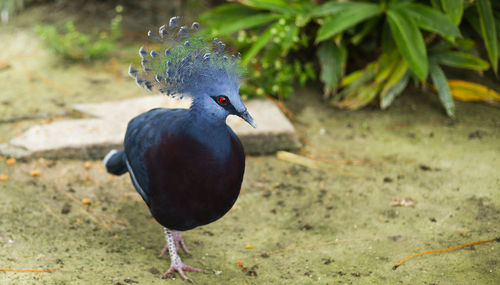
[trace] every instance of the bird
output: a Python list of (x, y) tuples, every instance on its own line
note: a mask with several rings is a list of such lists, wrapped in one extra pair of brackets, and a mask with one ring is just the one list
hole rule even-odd
[(202, 270), (184, 264), (176, 250), (180, 248), (189, 253), (181, 233), (213, 222), (226, 214), (233, 206), (240, 192), (245, 169), (245, 153), (239, 138), (225, 122), (228, 115), (237, 115), (255, 128), (256, 124), (239, 95), (240, 80), (244, 72), (239, 53), (230, 55), (225, 48), (225, 44), (217, 38), (211, 39), (198, 31), (199, 25), (196, 21), (190, 26), (182, 26), (180, 16), (170, 18), (169, 23), (160, 27), (157, 34), (149, 31), (148, 36), (163, 43), (160, 49), (148, 51), (144, 46), (139, 49), (142, 70), (129, 66), (129, 74), (139, 86), (150, 91), (157, 89), (160, 93), (177, 98), (189, 97), (192, 102), (188, 109), (178, 109), (156, 108), (135, 117), (128, 124), (124, 139), (124, 149), (112, 150), (104, 157), (103, 162), (108, 172), (114, 175), (129, 174), (133, 185), (148, 207), (155, 220), (163, 227), (166, 243), (160, 255), (170, 252), (171, 266), (162, 276), (178, 273), (183, 280), (192, 281), (184, 272), (198, 272)]

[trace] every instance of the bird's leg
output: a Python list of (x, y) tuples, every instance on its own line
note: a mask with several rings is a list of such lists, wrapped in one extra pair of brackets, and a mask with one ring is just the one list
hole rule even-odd
[(169, 269), (164, 273), (163, 278), (167, 278), (170, 274), (174, 274), (176, 270), (180, 275), (182, 279), (192, 282), (192, 280), (187, 277), (184, 273), (184, 271), (193, 272), (201, 272), (201, 269), (196, 268), (185, 265), (182, 261), (177, 253), (176, 245), (175, 243), (173, 231), (166, 228), (164, 228), (167, 245), (168, 249), (171, 259), (171, 265)]
[[(171, 231), (173, 236), (176, 247), (176, 249), (182, 248), (185, 253), (190, 254), (190, 252), (187, 248), (185, 244), (184, 240), (180, 231)], [(169, 249), (168, 247), (168, 243), (166, 243), (160, 254), (160, 257), (164, 255)], [(166, 231), (168, 230), (165, 228), (164, 229), (165, 233), (165, 237), (167, 235)]]

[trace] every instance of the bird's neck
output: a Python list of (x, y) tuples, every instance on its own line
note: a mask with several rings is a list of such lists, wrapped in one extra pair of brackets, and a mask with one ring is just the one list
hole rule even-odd
[[(226, 123), (227, 114), (214, 112), (213, 107), (209, 107), (213, 102), (202, 102), (194, 100), (189, 111), (189, 124), (186, 128), (186, 131), (194, 138), (210, 149), (212, 154), (222, 160), (226, 159), (228, 157), (230, 150), (230, 130)], [(214, 100), (208, 97), (206, 97), (210, 100)]]

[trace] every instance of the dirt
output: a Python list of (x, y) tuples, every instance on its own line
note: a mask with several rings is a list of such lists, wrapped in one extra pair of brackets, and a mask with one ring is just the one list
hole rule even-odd
[[(187, 274), (198, 284), (496, 284), (500, 281), (500, 244), (493, 242), (454, 251), (417, 256), (393, 271), (393, 266), (405, 257), (418, 252), (445, 248), (500, 236), (500, 109), (485, 104), (457, 102), (457, 119), (453, 121), (445, 116), (435, 95), (417, 90), (409, 90), (386, 111), (367, 109), (356, 112), (346, 112), (326, 106), (314, 90), (297, 90), (297, 95), (286, 105), (299, 117), (295, 125), (307, 143), (301, 154), (329, 164), (336, 169), (312, 169), (282, 161), (273, 156), (248, 157), (242, 192), (234, 208), (218, 222), (183, 233), (192, 255), (180, 254), (186, 264), (204, 269), (202, 273)], [(23, 269), (51, 269), (55, 272), (0, 272), (0, 284), (186, 284), (177, 277), (173, 280), (160, 278), (169, 265), (169, 256), (158, 257), (165, 243), (161, 228), (151, 217), (146, 206), (132, 186), (128, 176), (110, 177), (99, 161), (63, 160), (52, 161), (44, 159), (20, 161), (8, 167), (3, 157), (0, 163), (0, 174), (8, 175), (8, 180), (0, 180), (0, 268)], [(1, 98), (0, 113), (3, 118), (37, 113), (67, 113), (73, 103), (106, 101), (144, 95), (126, 75), (126, 64), (119, 59), (86, 64), (63, 64), (44, 48), (28, 26), (8, 25), (6, 33), (0, 33), (0, 42), (6, 43), (0, 61), (11, 67), (0, 71)], [(0, 124), (0, 141), (6, 141), (44, 119), (35, 119)], [(416, 206), (394, 207), (388, 203), (411, 197)], [(34, 170), (41, 172), (39, 177), (29, 175)]]

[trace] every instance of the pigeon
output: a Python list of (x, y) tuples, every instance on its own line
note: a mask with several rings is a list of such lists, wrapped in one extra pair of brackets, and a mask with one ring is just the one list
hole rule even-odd
[(176, 251), (180, 248), (189, 253), (182, 236), (181, 232), (214, 222), (219, 219), (231, 209), (239, 195), (245, 168), (245, 153), (239, 138), (226, 123), (227, 115), (237, 115), (254, 127), (255, 123), (239, 95), (239, 82), (244, 71), (239, 58), (228, 54), (224, 43), (218, 39), (209, 40), (206, 35), (198, 33), (199, 24), (195, 22), (190, 27), (181, 25), (180, 17), (172, 17), (167, 25), (160, 26), (158, 35), (150, 31), (147, 35), (162, 42), (161, 49), (148, 51), (145, 47), (140, 47), (141, 68), (129, 67), (129, 74), (139, 86), (149, 91), (156, 90), (165, 95), (177, 98), (188, 97), (193, 101), (189, 109), (174, 109), (156, 108), (135, 117), (128, 124), (124, 140), (124, 148), (120, 150), (111, 150), (102, 161), (108, 172), (114, 175), (129, 173), (133, 185), (148, 207), (153, 217), (164, 229), (166, 244), (160, 255), (168, 251), (171, 259), (171, 267), (165, 272), (164, 277), (178, 272), (182, 279), (191, 281), (184, 272), (200, 272), (201, 270), (184, 264)]

